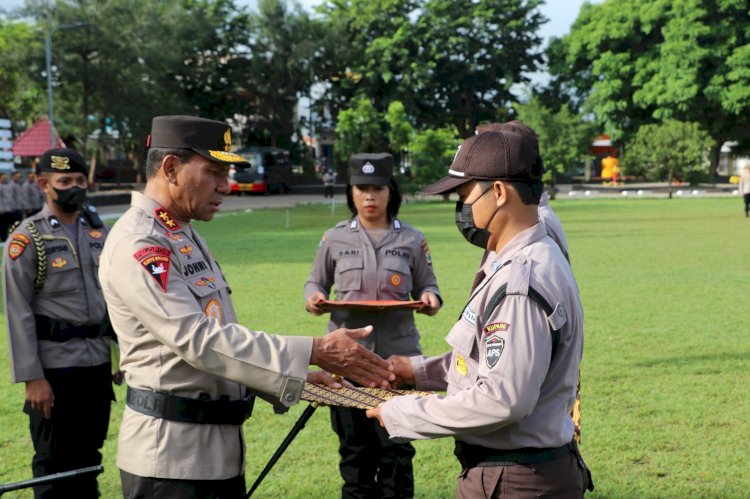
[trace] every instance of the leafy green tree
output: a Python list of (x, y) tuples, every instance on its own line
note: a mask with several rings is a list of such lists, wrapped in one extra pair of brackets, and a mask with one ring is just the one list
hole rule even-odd
[(626, 139), (643, 125), (667, 120), (696, 121), (714, 140), (710, 157), (713, 168), (717, 167), (721, 146), (727, 141), (739, 141), (739, 150), (750, 151), (750, 11), (745, 1), (729, 0), (682, 1), (678, 0), (606, 0), (600, 4), (584, 4), (570, 34), (561, 40), (566, 50), (555, 49), (565, 55), (564, 62), (551, 67), (559, 76), (587, 98), (587, 106), (606, 127), (607, 131), (617, 139)]
[(15, 126), (20, 120), (30, 122), (46, 110), (46, 101), (42, 86), (34, 81), (34, 73), (39, 71), (43, 61), (43, 54), (42, 41), (34, 31), (32, 26), (24, 22), (5, 21), (0, 18), (0, 117), (11, 119)]
[(403, 104), (399, 101), (394, 101), (389, 105), (385, 116), (385, 120), (388, 126), (388, 130), (387, 135), (390, 149), (396, 158), (397, 164), (401, 164), (402, 152), (407, 149), (410, 141), (415, 133), (414, 127), (410, 122)]
[(514, 104), (518, 120), (530, 127), (536, 132), (539, 142), (540, 152), (546, 169), (544, 181), (553, 186), (556, 182), (556, 177), (562, 174), (573, 175), (576, 170), (584, 164), (592, 139), (595, 135), (595, 125), (584, 120), (580, 114), (574, 114), (567, 104), (563, 104), (558, 111), (553, 111), (542, 104), (541, 98), (532, 97), (526, 104)]
[(622, 162), (623, 173), (630, 175), (644, 176), (654, 181), (668, 181), (668, 196), (672, 198), (672, 183), (675, 178), (684, 178), (708, 171), (707, 154), (713, 144), (712, 138), (697, 123), (669, 120), (662, 123), (641, 126), (633, 139), (627, 143), (626, 150)]
[(383, 117), (375, 108), (371, 101), (365, 98), (359, 98), (354, 102), (354, 106), (339, 113), (335, 130), (337, 139), (335, 151), (340, 163), (346, 163), (353, 154), (364, 152), (382, 152), (387, 150), (385, 139)]
[(410, 142), (409, 149), (415, 183), (416, 187), (424, 187), (444, 177), (456, 153), (459, 142), (456, 130), (451, 127), (437, 129), (427, 129), (418, 132)]

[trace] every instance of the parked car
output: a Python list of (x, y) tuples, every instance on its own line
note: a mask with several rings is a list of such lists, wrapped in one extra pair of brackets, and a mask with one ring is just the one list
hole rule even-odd
[(229, 172), (229, 181), (233, 193), (261, 193), (266, 194), (287, 192), (291, 190), (290, 186), (292, 175), (292, 166), (289, 152), (283, 149), (272, 147), (260, 147), (252, 146), (237, 150), (236, 153), (244, 157), (250, 161), (250, 165), (233, 165)]

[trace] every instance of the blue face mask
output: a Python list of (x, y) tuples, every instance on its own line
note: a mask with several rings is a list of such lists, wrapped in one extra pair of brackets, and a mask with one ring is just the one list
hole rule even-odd
[[(470, 243), (481, 248), (486, 249), (491, 233), (487, 228), (479, 228), (474, 225), (472, 206), (487, 193), (493, 187), (491, 186), (484, 190), (477, 200), (472, 203), (464, 203), (457, 200), (455, 212), (455, 222), (457, 227), (465, 239)], [(487, 223), (488, 227), (497, 212), (497, 208)]]

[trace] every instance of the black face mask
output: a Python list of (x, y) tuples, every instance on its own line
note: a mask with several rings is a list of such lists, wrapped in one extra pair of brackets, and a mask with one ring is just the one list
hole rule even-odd
[[(491, 233), (485, 228), (479, 228), (474, 225), (472, 207), (492, 186), (490, 187), (484, 191), (474, 203), (464, 203), (457, 200), (455, 212), (455, 222), (457, 227), (465, 239), (470, 243), (481, 248), (486, 249)], [(497, 212), (497, 208), (487, 223), (488, 227)]]
[(75, 186), (64, 190), (53, 188), (53, 189), (57, 195), (57, 199), (53, 202), (66, 213), (73, 213), (79, 210), (86, 201), (87, 199), (87, 194), (86, 190), (77, 186)]

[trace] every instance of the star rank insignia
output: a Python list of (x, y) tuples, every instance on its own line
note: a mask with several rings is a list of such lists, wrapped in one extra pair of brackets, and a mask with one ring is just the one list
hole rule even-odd
[(179, 224), (178, 224), (167, 210), (161, 207), (155, 209), (155, 214), (163, 223), (170, 231), (175, 231), (180, 228)]

